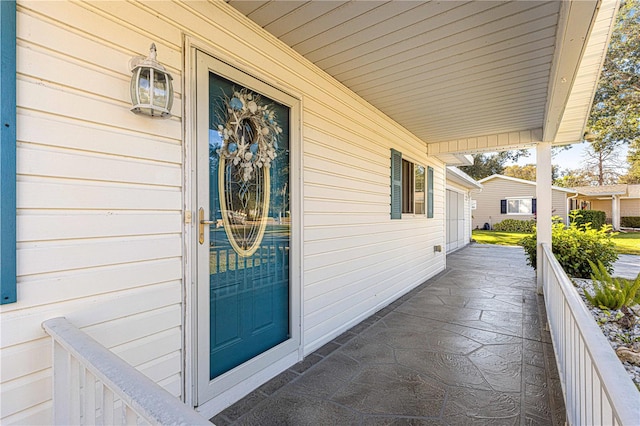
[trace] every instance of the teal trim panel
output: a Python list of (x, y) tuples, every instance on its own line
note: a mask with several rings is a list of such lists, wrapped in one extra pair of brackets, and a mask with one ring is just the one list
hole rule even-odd
[(17, 302), (16, 279), (16, 2), (12, 0), (0, 0), (0, 7), (0, 74), (0, 108), (1, 116), (0, 141), (0, 305)]
[(429, 166), (427, 173), (427, 218), (434, 218), (434, 169)]
[(402, 154), (398, 151), (391, 149), (391, 219), (401, 219), (402, 215)]

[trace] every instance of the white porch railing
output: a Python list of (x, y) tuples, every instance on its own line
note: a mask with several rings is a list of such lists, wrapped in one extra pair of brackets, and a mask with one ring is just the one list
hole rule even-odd
[(45, 321), (42, 325), (45, 330), (53, 339), (53, 399), (54, 421), (56, 425), (142, 425), (146, 424), (159, 425), (212, 425), (207, 420), (127, 363), (63, 318), (56, 318)]
[(623, 425), (634, 426), (640, 424), (640, 395), (609, 343), (601, 331), (547, 244), (542, 244), (544, 296), (550, 330), (564, 396), (567, 414), (567, 420), (570, 425)]

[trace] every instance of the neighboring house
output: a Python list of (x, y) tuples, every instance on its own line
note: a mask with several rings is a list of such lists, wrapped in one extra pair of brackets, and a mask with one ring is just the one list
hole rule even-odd
[[(538, 163), (550, 168), (551, 145), (580, 141), (617, 7), (617, 1), (535, 2), (466, 2), (56, 1), (0, 1), (0, 99), (2, 114), (0, 162), (1, 359), (0, 424), (52, 424), (52, 342), (40, 324), (60, 315), (182, 401), (210, 417), (446, 268), (447, 227), (466, 215), (466, 179), (446, 166), (464, 164), (466, 154), (538, 146)], [(172, 74), (175, 98), (166, 120), (131, 113), (132, 67), (148, 54), (151, 41), (156, 43), (158, 61)], [(505, 217), (525, 217), (536, 184), (528, 182), (493, 200), (487, 217), (474, 219), (480, 225)], [(465, 219), (450, 238), (451, 247), (467, 242)], [(500, 214), (500, 200), (512, 197), (516, 214)], [(142, 97), (149, 101), (150, 72), (140, 76)], [(151, 93), (154, 102), (170, 91), (160, 86)], [(538, 199), (538, 209), (549, 208), (551, 198)], [(554, 213), (567, 215), (561, 199)], [(497, 192), (490, 189), (494, 177), (479, 195)], [(64, 395), (77, 395), (78, 389), (64, 389)]]
[[(537, 209), (536, 188), (536, 182), (495, 174), (478, 181), (482, 186), (482, 190), (473, 194), (477, 206), (473, 212), (473, 229), (482, 229), (487, 223), (492, 228), (496, 224), (506, 219), (528, 220), (536, 218)], [(577, 193), (570, 189), (552, 186), (552, 215), (561, 217), (568, 224), (569, 205), (568, 200)]]
[(447, 167), (446, 178), (446, 252), (448, 253), (463, 247), (469, 243), (471, 239), (472, 225), (472, 194), (481, 189), (482, 185), (456, 167)]
[(576, 187), (571, 189), (579, 193), (577, 198), (571, 200), (571, 209), (577, 209), (598, 210), (606, 212), (607, 223), (611, 224), (615, 230), (619, 230), (621, 223), (619, 218), (628, 216), (635, 217), (640, 216), (640, 184), (618, 184), (616, 185), (590, 186)]

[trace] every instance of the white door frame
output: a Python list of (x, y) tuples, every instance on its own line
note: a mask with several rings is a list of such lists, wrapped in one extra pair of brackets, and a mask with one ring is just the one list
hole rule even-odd
[[(227, 57), (210, 46), (186, 37), (185, 42), (184, 108), (185, 126), (185, 189), (184, 193), (185, 211), (185, 288), (184, 329), (185, 402), (195, 407), (204, 415), (212, 416), (295, 363), (302, 359), (302, 232), (302, 177), (301, 96), (291, 95), (292, 91), (254, 77), (259, 72), (246, 66), (235, 67), (236, 59)], [(197, 213), (199, 200), (197, 181), (198, 164), (197, 147), (198, 137), (205, 137), (198, 125), (198, 112), (208, 111), (208, 90), (198, 92), (196, 79), (203, 78), (208, 82), (208, 73), (210, 69), (217, 74), (248, 87), (253, 88), (269, 97), (290, 107), (290, 178), (291, 186), (290, 205), (292, 221), (290, 246), (290, 339), (238, 367), (207, 383), (198, 377), (208, 377), (208, 342), (209, 330), (203, 319), (209, 315), (207, 304), (197, 302), (205, 296), (208, 303), (208, 289), (198, 289), (198, 222)], [(208, 125), (206, 130), (208, 139)]]

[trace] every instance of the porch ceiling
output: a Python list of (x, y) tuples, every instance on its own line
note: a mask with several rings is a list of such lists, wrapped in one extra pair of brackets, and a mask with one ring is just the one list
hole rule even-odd
[[(616, 0), (603, 0), (602, 6), (595, 0), (573, 2), (549, 1), (506, 2), (502, 1), (465, 2), (461, 1), (261, 1), (229, 0), (229, 4), (318, 66), (424, 141), (430, 154), (442, 156), (453, 153), (468, 153), (530, 145), (543, 140), (564, 143), (577, 141), (581, 138), (617, 4)], [(589, 44), (594, 45), (590, 33), (600, 36), (589, 55), (589, 68), (581, 69), (580, 64)], [(571, 96), (574, 83), (582, 71), (586, 76), (578, 88), (582, 97)], [(562, 141), (555, 140), (562, 126)], [(564, 117), (565, 110), (572, 111), (570, 117)]]

